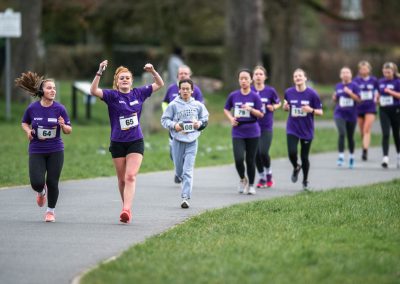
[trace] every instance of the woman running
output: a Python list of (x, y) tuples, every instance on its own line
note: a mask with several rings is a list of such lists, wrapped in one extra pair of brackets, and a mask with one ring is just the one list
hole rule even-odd
[(26, 134), (29, 141), (29, 170), (30, 182), (33, 189), (37, 194), (36, 200), (39, 207), (43, 207), (47, 201), (47, 209), (45, 215), (45, 222), (55, 222), (55, 209), (59, 194), (59, 182), (64, 160), (64, 145), (61, 136), (61, 131), (65, 134), (70, 134), (72, 131), (70, 120), (65, 107), (61, 104), (55, 101), (56, 93), (55, 83), (53, 79), (45, 79), (35, 73), (30, 72), (24, 73), (15, 80), (16, 85), (29, 93), (34, 98), (39, 99), (28, 106), (24, 114), (22, 120), (22, 127)]
[(357, 104), (358, 126), (359, 126), (362, 142), (362, 160), (367, 162), (368, 156), (368, 149), (370, 144), (371, 136), (371, 129), (376, 117), (376, 101), (378, 93), (378, 83), (377, 79), (373, 76), (371, 76), (371, 72), (372, 68), (368, 61), (361, 61), (358, 65), (358, 76), (353, 80), (358, 86), (360, 90), (360, 94), (361, 102)]
[(256, 187), (258, 188), (267, 187), (271, 187), (274, 185), (274, 181), (272, 177), (271, 160), (269, 152), (273, 136), (273, 127), (274, 111), (278, 109), (281, 105), (280, 100), (276, 91), (273, 87), (265, 85), (265, 81), (267, 78), (267, 70), (262, 66), (255, 66), (253, 73), (253, 77), (254, 85), (250, 88), (261, 97), (262, 105), (262, 112), (264, 113), (264, 117), (258, 120), (261, 131), (261, 135), (259, 141), (259, 145), (256, 157), (256, 165), (259, 176), (259, 180)]
[(99, 70), (96, 74), (90, 89), (91, 94), (101, 99), (107, 104), (111, 128), (110, 146), (109, 150), (112, 156), (118, 180), (118, 186), (122, 201), (122, 211), (120, 215), (120, 221), (124, 223), (130, 222), (132, 217), (131, 211), (133, 199), (135, 194), (136, 181), (136, 177), (138, 173), (143, 159), (144, 147), (143, 135), (140, 126), (140, 117), (143, 103), (154, 92), (160, 89), (164, 84), (163, 80), (154, 68), (152, 64), (145, 64), (144, 70), (152, 74), (154, 78), (154, 83), (138, 88), (132, 88), (133, 80), (133, 75), (131, 71), (125, 67), (121, 66), (116, 69), (114, 76), (113, 89), (100, 89), (98, 86), (103, 70), (106, 68), (108, 61), (106, 60), (100, 63)]
[[(260, 127), (257, 121), (258, 118), (262, 118), (263, 114), (261, 110), (262, 104), (260, 97), (256, 93), (251, 90), (252, 74), (250, 70), (243, 70), (239, 72), (238, 78), (240, 89), (233, 92), (229, 95), (224, 108), (224, 113), (229, 120), (232, 126), (232, 135), (233, 151), (236, 169), (240, 178), (239, 187), (239, 193), (250, 194), (257, 194), (254, 187), (255, 171), (255, 159), (258, 148), (258, 144), (260, 135)], [(244, 162), (246, 156), (246, 165), (248, 180), (245, 176), (245, 169)], [(231, 112), (233, 109), (233, 116)]]
[(343, 67), (340, 72), (340, 77), (342, 81), (336, 85), (333, 99), (336, 104), (334, 112), (334, 119), (339, 133), (338, 142), (338, 150), (339, 154), (337, 164), (340, 167), (344, 165), (344, 159), (345, 137), (347, 137), (349, 152), (349, 168), (354, 168), (354, 150), (355, 146), (354, 137), (354, 133), (356, 128), (357, 118), (357, 113), (356, 104), (361, 101), (359, 94), (359, 89), (357, 84), (352, 81), (352, 73), (349, 67)]
[(382, 132), (382, 145), (383, 153), (382, 168), (388, 168), (389, 162), (389, 146), (390, 128), (392, 128), (393, 137), (397, 153), (397, 168), (400, 168), (400, 82), (397, 65), (391, 62), (386, 62), (383, 66), (382, 72), (384, 77), (379, 80), (379, 100), (380, 110), (379, 114)]
[[(308, 176), (310, 165), (309, 158), (309, 154), (314, 134), (314, 115), (322, 116), (323, 114), (322, 105), (319, 97), (315, 91), (306, 85), (307, 77), (303, 69), (295, 69), (293, 76), (294, 86), (285, 91), (283, 109), (289, 112), (286, 129), (287, 135), (287, 143), (289, 159), (293, 167), (293, 172), (291, 178), (292, 182), (296, 183), (298, 179), (298, 174), (302, 168), (303, 174), (303, 180), (302, 184), (304, 190), (309, 190), (309, 185)], [(300, 155), (302, 164), (298, 165), (298, 153), (297, 149), (299, 141), (301, 146)]]

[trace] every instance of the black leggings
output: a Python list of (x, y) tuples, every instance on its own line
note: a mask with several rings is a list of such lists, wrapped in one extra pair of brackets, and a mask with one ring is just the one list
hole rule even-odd
[(264, 167), (266, 168), (270, 168), (271, 164), (271, 160), (270, 158), (269, 151), (271, 144), (273, 136), (273, 132), (271, 131), (262, 131), (261, 135), (259, 139), (259, 145), (258, 150), (256, 156), (256, 166), (259, 173), (261, 173), (264, 171)]
[(347, 121), (343, 119), (335, 119), (335, 121), (338, 131), (339, 135), (338, 142), (338, 149), (339, 153), (343, 153), (345, 148), (345, 136), (347, 136), (348, 146), (350, 154), (354, 153), (355, 144), (354, 139), (354, 135), (356, 127), (357, 122), (356, 121), (352, 122)]
[(291, 134), (287, 134), (287, 141), (288, 153), (289, 159), (294, 169), (298, 166), (298, 156), (297, 158), (298, 153), (297, 149), (298, 145), (299, 140), (300, 141), (301, 149), (300, 157), (301, 157), (303, 176), (303, 181), (308, 181), (308, 174), (310, 166), (309, 158), (309, 154), (312, 142), (312, 140), (306, 140), (298, 138), (298, 137)]
[(58, 185), (61, 172), (63, 166), (64, 158), (64, 154), (63, 150), (58, 152), (55, 152), (43, 154), (29, 154), (29, 172), (31, 185), (33, 189), (37, 192), (42, 192), (45, 185), (47, 185), (48, 207), (51, 208), (55, 208), (57, 201), (59, 193)]
[(247, 176), (249, 180), (249, 184), (252, 185), (254, 184), (255, 174), (255, 159), (258, 148), (259, 137), (254, 138), (232, 138), (233, 147), (233, 151), (236, 169), (241, 179), (245, 178), (245, 171), (244, 160), (246, 159)]
[(400, 153), (400, 106), (395, 107), (385, 107), (381, 108), (379, 113), (380, 121), (382, 132), (382, 147), (384, 156), (388, 156), (389, 150), (390, 126), (392, 129), (393, 137), (397, 153)]

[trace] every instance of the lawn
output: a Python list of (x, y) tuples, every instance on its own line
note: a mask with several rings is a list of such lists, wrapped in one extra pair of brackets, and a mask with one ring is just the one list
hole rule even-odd
[(333, 190), (325, 192), (305, 193), (290, 197), (248, 203), (210, 211), (190, 219), (184, 223), (129, 249), (114, 261), (102, 265), (86, 274), (81, 284), (100, 283), (292, 283), (399, 283), (400, 241), (400, 179), (391, 182), (354, 188)]

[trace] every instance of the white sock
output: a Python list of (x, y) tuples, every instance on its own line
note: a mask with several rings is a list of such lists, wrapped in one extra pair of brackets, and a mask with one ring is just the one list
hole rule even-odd
[(338, 157), (344, 159), (344, 153), (342, 152), (340, 153), (339, 153)]
[(354, 159), (354, 154), (349, 154), (349, 159)]
[(39, 195), (44, 196), (46, 194), (46, 190), (44, 189), (43, 188), (42, 192), (39, 193)]
[(55, 210), (55, 208), (50, 208), (48, 206), (46, 212), (50, 212), (54, 214)]
[(268, 174), (272, 174), (272, 169), (270, 168), (265, 168), (266, 170), (267, 175)]
[(265, 179), (265, 172), (264, 171), (260, 173), (260, 171), (258, 174), (260, 179)]

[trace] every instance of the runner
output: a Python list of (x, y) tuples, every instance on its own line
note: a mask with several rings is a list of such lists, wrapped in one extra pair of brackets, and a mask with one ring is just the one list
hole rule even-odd
[(369, 62), (365, 61), (361, 61), (358, 65), (358, 76), (353, 80), (358, 86), (360, 90), (360, 95), (361, 101), (357, 105), (358, 124), (362, 140), (362, 160), (367, 162), (368, 156), (368, 149), (370, 144), (371, 134), (371, 130), (376, 114), (376, 101), (378, 93), (378, 82), (376, 78), (370, 75), (372, 68)]
[[(319, 97), (314, 90), (306, 86), (307, 77), (303, 69), (296, 69), (293, 74), (293, 79), (295, 86), (287, 89), (285, 92), (283, 109), (289, 112), (286, 129), (287, 135), (288, 156), (293, 168), (291, 179), (293, 183), (297, 182), (299, 173), (302, 168), (303, 174), (303, 180), (302, 184), (304, 190), (309, 190), (309, 185), (308, 176), (310, 165), (309, 158), (309, 154), (313, 138), (314, 138), (314, 115), (322, 116), (323, 114), (322, 105)], [(298, 165), (298, 153), (297, 149), (299, 141), (301, 147), (300, 154), (302, 165)]]
[(254, 85), (250, 88), (261, 97), (262, 105), (262, 112), (264, 113), (264, 117), (258, 120), (261, 131), (261, 135), (259, 141), (259, 145), (256, 157), (256, 165), (259, 176), (259, 180), (256, 187), (258, 188), (267, 187), (271, 187), (274, 185), (274, 181), (272, 177), (271, 161), (269, 151), (273, 136), (273, 125), (274, 111), (278, 109), (281, 105), (280, 100), (276, 91), (273, 87), (265, 85), (265, 81), (267, 78), (267, 70), (262, 66), (255, 66), (253, 73), (253, 77)]
[(354, 168), (354, 150), (355, 146), (354, 137), (354, 133), (356, 128), (357, 118), (357, 108), (356, 104), (361, 101), (358, 85), (352, 81), (352, 73), (349, 67), (343, 67), (340, 72), (340, 77), (342, 82), (337, 84), (335, 88), (335, 92), (333, 96), (333, 100), (336, 104), (334, 112), (334, 118), (338, 131), (339, 136), (338, 139), (338, 148), (339, 154), (337, 164), (340, 167), (344, 165), (344, 160), (345, 138), (347, 136), (349, 152), (349, 168)]
[[(255, 171), (255, 159), (257, 151), (260, 134), (260, 127), (256, 119), (261, 118), (265, 115), (261, 112), (262, 104), (260, 97), (256, 93), (251, 90), (252, 74), (250, 70), (243, 70), (239, 72), (238, 80), (240, 85), (240, 89), (233, 92), (229, 95), (224, 108), (224, 112), (232, 126), (232, 138), (235, 166), (240, 178), (239, 187), (239, 193), (250, 194), (257, 194), (254, 187)], [(244, 162), (246, 156), (247, 179), (245, 176), (245, 169)], [(231, 111), (233, 108), (233, 116)]]
[(203, 104), (197, 101), (192, 98), (194, 87), (192, 80), (188, 79), (183, 79), (178, 83), (180, 96), (170, 103), (164, 112), (161, 118), (161, 123), (165, 129), (169, 129), (171, 137), (173, 138), (172, 145), (172, 153), (175, 169), (175, 174), (182, 182), (182, 187), (181, 196), (182, 200), (181, 205), (182, 208), (189, 208), (189, 200), (191, 196), (193, 184), (193, 174), (198, 145), (198, 139), (203, 129), (207, 126), (209, 113)]
[[(175, 98), (179, 96), (179, 92), (178, 83), (182, 80), (186, 79), (190, 79), (190, 78), (192, 74), (190, 67), (183, 65), (178, 68), (177, 78), (177, 82), (174, 83), (169, 86), (163, 100), (162, 104), (162, 108), (163, 112), (164, 112), (170, 102), (172, 102)], [(197, 85), (194, 85), (194, 87), (192, 97), (196, 100), (201, 102), (204, 103), (204, 101), (202, 93), (200, 89)], [(169, 134), (170, 157), (172, 161), (172, 153), (171, 149), (172, 141), (171, 133), (169, 133)], [(174, 178), (174, 182), (178, 184), (182, 182), (181, 181), (176, 175)]]
[(29, 174), (31, 186), (37, 193), (36, 201), (39, 207), (43, 207), (48, 199), (47, 208), (45, 215), (45, 222), (55, 222), (55, 208), (58, 200), (59, 192), (59, 182), (64, 160), (64, 145), (61, 136), (61, 129), (64, 134), (70, 134), (72, 131), (70, 120), (65, 107), (61, 104), (55, 101), (56, 93), (55, 83), (53, 79), (45, 79), (35, 73), (29, 71), (26, 73), (22, 73), (20, 77), (15, 80), (15, 84), (30, 94), (33, 98), (37, 98), (38, 100), (30, 104), (23, 115), (22, 122), (22, 127), (25, 132), (29, 141)]
[(400, 168), (400, 82), (397, 65), (391, 62), (386, 62), (383, 66), (382, 72), (384, 77), (379, 80), (379, 98), (380, 110), (379, 114), (382, 132), (382, 145), (383, 153), (382, 168), (388, 168), (389, 162), (389, 146), (390, 128), (392, 128), (393, 136), (397, 153), (397, 168)]
[(106, 60), (100, 63), (99, 70), (93, 80), (90, 91), (92, 95), (100, 98), (107, 104), (111, 128), (110, 146), (109, 150), (112, 156), (118, 179), (118, 186), (123, 205), (119, 220), (124, 223), (130, 222), (132, 217), (131, 211), (136, 185), (136, 177), (138, 173), (143, 159), (144, 149), (143, 135), (140, 126), (140, 117), (144, 101), (163, 86), (164, 82), (154, 68), (152, 64), (145, 64), (144, 70), (152, 74), (154, 78), (154, 83), (138, 88), (132, 88), (133, 79), (133, 75), (131, 71), (125, 67), (121, 66), (116, 69), (114, 76), (113, 89), (100, 89), (98, 86), (103, 71), (109, 62)]

